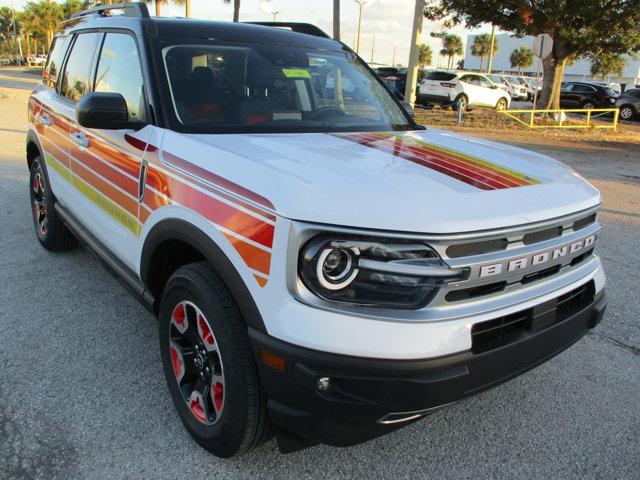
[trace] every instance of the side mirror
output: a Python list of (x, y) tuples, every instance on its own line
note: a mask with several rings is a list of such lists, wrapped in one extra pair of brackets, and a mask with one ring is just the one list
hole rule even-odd
[(76, 120), (82, 126), (88, 128), (115, 130), (131, 128), (142, 128), (142, 122), (135, 122), (129, 121), (127, 105), (123, 96), (119, 93), (101, 92), (91, 92), (81, 97), (76, 106)]
[(400, 103), (403, 108), (409, 115), (413, 117), (415, 112), (414, 108), (413, 108), (409, 102), (405, 101), (401, 101)]

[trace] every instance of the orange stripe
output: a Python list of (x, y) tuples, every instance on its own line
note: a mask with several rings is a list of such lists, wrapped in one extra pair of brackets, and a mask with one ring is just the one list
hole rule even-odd
[(138, 186), (138, 182), (133, 180), (127, 176), (120, 170), (112, 165), (103, 163), (87, 152), (79, 148), (75, 145), (72, 145), (70, 149), (70, 154), (83, 165), (89, 168), (133, 196), (137, 196)]
[(237, 238), (222, 232), (223, 234), (230, 242), (243, 259), (246, 264), (252, 269), (265, 274), (268, 275), (270, 270), (270, 266), (271, 254)]
[(259, 276), (254, 274), (254, 277), (260, 286), (260, 287), (264, 287), (267, 284), (268, 280), (268, 279)]
[(130, 198), (100, 178), (77, 161), (72, 158), (72, 173), (82, 179), (105, 196), (116, 203), (135, 217), (137, 217), (138, 209), (138, 205), (137, 201)]

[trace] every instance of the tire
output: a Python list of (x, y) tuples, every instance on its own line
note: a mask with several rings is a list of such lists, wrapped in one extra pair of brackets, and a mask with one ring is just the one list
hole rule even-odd
[[(458, 111), (459, 107), (463, 112), (469, 110), (468, 103), (468, 98), (463, 94), (457, 97), (454, 101), (453, 108), (454, 111)], [(461, 103), (463, 104), (459, 105), (459, 101), (463, 102)]]
[(197, 443), (218, 457), (226, 457), (241, 454), (259, 445), (270, 436), (270, 425), (266, 409), (266, 396), (260, 383), (245, 324), (238, 308), (230, 293), (207, 262), (199, 262), (180, 267), (169, 279), (162, 297), (159, 314), (159, 336), (161, 357), (165, 376), (174, 405), (184, 426)]
[(622, 120), (631, 120), (635, 118), (636, 114), (634, 107), (631, 105), (625, 105), (621, 106), (619, 111), (619, 115)]
[(595, 105), (591, 102), (588, 101), (582, 104), (582, 109), (594, 109), (595, 107)]
[(32, 215), (37, 238), (42, 246), (49, 251), (62, 251), (67, 250), (76, 246), (78, 242), (71, 232), (67, 228), (62, 221), (55, 210), (55, 198), (51, 190), (46, 168), (39, 155), (32, 162), (30, 170), (30, 179), (29, 186)]
[(495, 109), (497, 111), (502, 111), (507, 109), (508, 107), (508, 103), (506, 99), (504, 98), (500, 98), (496, 104)]

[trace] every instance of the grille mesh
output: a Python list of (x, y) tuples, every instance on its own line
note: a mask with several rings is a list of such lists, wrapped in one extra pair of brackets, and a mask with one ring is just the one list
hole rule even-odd
[(560, 237), (564, 231), (561, 225), (557, 227), (549, 228), (528, 233), (523, 236), (523, 244), (528, 245), (540, 242), (554, 238)]
[(506, 249), (508, 242), (506, 238), (500, 238), (502, 239), (497, 239), (461, 244), (451, 245), (446, 249), (446, 253), (449, 258), (456, 258), (489, 253), (504, 250)]
[(596, 213), (578, 220), (573, 223), (573, 231), (578, 230), (583, 228), (594, 223), (596, 219)]

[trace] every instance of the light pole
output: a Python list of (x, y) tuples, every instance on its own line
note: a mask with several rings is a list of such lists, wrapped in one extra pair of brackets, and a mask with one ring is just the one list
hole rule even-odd
[(415, 6), (413, 24), (412, 34), (406, 85), (404, 96), (405, 101), (409, 103), (413, 106), (415, 102), (415, 94), (417, 79), (417, 70), (419, 58), (419, 47), (421, 40), (423, 18), (424, 16), (424, 0), (415, 0)]
[(16, 13), (14, 7), (13, 0), (11, 0), (12, 19), (13, 29), (13, 38), (16, 50), (16, 54), (17, 58), (16, 61), (18, 66), (22, 65), (21, 64), (21, 50), (20, 45), (18, 41), (17, 34), (17, 30)]
[(373, 36), (372, 46), (371, 55), (371, 64), (375, 63), (374, 62), (375, 43), (375, 33)]
[(494, 53), (495, 31), (495, 26), (496, 25), (492, 24), (492, 30), (490, 40), (490, 50), (488, 63), (487, 74), (491, 74), (492, 72), (492, 62)]
[(394, 45), (392, 61), (392, 66), (396, 67), (395, 66), (396, 62), (396, 58), (397, 44)]
[(363, 8), (367, 1), (363, 0), (355, 0), (355, 1), (359, 6), (358, 28), (357, 32), (356, 53), (359, 53), (360, 46), (361, 40), (361, 28), (362, 20)]

